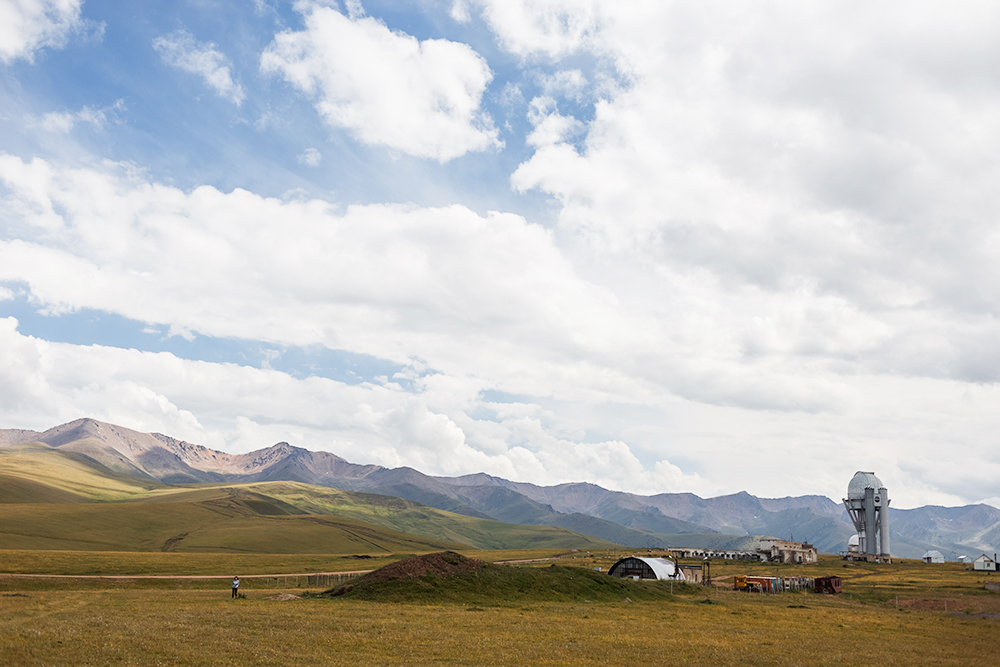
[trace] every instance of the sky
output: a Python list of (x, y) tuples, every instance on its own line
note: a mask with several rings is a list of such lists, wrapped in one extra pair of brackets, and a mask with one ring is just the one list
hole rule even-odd
[(281, 441), (367, 463), (451, 476), (480, 472), (543, 485), (584, 481), (639, 494), (690, 492), (706, 497), (746, 491), (764, 498), (819, 494), (840, 501), (855, 470), (874, 471), (897, 507), (1000, 502), (1000, 43), (1000, 5), (994, 2), (844, 1), (378, 0), (179, 0), (170, 3), (97, 0), (0, 0), (0, 427), (42, 430), (85, 416), (230, 452), (249, 452)]

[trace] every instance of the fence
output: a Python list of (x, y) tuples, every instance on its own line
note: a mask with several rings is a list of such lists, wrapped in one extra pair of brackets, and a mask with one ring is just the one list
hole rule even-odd
[(338, 586), (362, 575), (359, 573), (329, 573), (325, 574), (301, 575), (293, 575), (273, 577), (248, 577), (244, 579), (247, 588), (279, 589), (311, 587), (319, 587), (330, 588)]

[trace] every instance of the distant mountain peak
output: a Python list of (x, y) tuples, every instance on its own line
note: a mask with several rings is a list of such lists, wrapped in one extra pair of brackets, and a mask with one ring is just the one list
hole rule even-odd
[[(745, 491), (706, 499), (691, 493), (665, 493), (648, 496), (609, 490), (587, 481), (547, 486), (511, 481), (482, 472), (458, 477), (433, 477), (413, 468), (355, 464), (328, 452), (307, 450), (284, 441), (243, 454), (233, 454), (182, 441), (160, 433), (143, 433), (90, 418), (81, 418), (42, 432), (0, 428), (0, 447), (36, 442), (89, 458), (120, 474), (172, 483), (294, 481), (401, 498), (461, 514), (513, 523), (558, 526), (632, 546), (683, 546), (684, 535), (718, 544), (736, 535), (808, 536), (821, 551), (840, 551), (854, 532), (841, 505), (822, 495), (761, 499)], [(890, 509), (895, 555), (914, 557), (933, 547), (945, 553), (954, 549), (996, 551), (1000, 540), (1000, 510), (987, 505), (956, 508), (928, 507), (911, 510)]]

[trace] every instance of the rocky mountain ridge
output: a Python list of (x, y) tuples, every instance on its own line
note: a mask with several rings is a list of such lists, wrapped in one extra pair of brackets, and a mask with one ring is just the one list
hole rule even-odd
[[(305, 450), (284, 442), (246, 454), (228, 454), (157, 433), (145, 433), (85, 418), (41, 432), (18, 429), (0, 430), (0, 447), (36, 442), (89, 457), (117, 473), (167, 483), (295, 481), (348, 490), (395, 496), (465, 515), (525, 525), (554, 525), (635, 547), (676, 546), (731, 546), (743, 538), (765, 535), (809, 541), (825, 552), (841, 551), (854, 531), (842, 506), (823, 496), (760, 498), (744, 492), (706, 499), (690, 493), (667, 493), (648, 496), (608, 490), (590, 483), (568, 483), (548, 487), (508, 480), (483, 473), (451, 478), (430, 476), (413, 469), (354, 464), (329, 452)], [(905, 557), (918, 557), (931, 547), (945, 553), (994, 552), (1000, 544), (1000, 510), (984, 504), (957, 508), (924, 507), (911, 510), (891, 510), (893, 553)]]

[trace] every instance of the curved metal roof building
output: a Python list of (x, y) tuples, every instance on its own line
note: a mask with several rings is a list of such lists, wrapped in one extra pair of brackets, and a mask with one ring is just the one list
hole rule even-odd
[(676, 568), (673, 561), (663, 558), (650, 558), (630, 556), (619, 560), (609, 570), (609, 575), (621, 578), (639, 577), (641, 579), (660, 579), (685, 581), (684, 573)]

